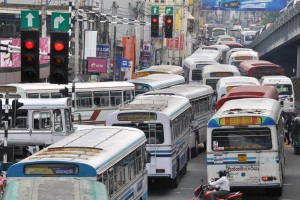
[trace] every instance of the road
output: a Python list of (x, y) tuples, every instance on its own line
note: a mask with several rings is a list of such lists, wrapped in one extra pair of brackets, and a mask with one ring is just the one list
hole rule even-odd
[[(188, 170), (186, 174), (181, 178), (178, 188), (171, 188), (167, 186), (168, 184), (167, 182), (163, 182), (149, 183), (149, 200), (188, 200), (193, 198), (193, 191), (195, 187), (201, 183), (201, 179), (202, 177), (205, 183), (207, 170), (206, 167), (206, 153), (202, 152), (197, 158), (193, 158), (190, 162), (188, 166)], [(300, 169), (299, 171), (300, 161), (300, 155), (295, 155), (292, 148), (290, 146), (286, 146), (286, 152), (287, 160), (285, 169), (284, 180), (283, 193), (281, 197), (272, 196), (271, 194), (267, 194), (262, 190), (252, 190), (244, 191), (244, 200), (295, 200), (300, 199), (298, 189), (299, 191)]]

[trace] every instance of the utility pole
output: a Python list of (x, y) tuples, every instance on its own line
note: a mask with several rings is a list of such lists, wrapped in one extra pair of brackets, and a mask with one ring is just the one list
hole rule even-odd
[(78, 4), (78, 0), (75, 0), (75, 10), (76, 8), (75, 15), (75, 54), (74, 71), (74, 76), (75, 74), (73, 81), (74, 82), (79, 82), (79, 61), (78, 63), (79, 57), (79, 30), (78, 13), (79, 6)]
[[(111, 6), (112, 12), (112, 17), (113, 15), (111, 26), (111, 35), (112, 35), (110, 43), (111, 45), (111, 53), (110, 58), (113, 59), (113, 79), (115, 82), (115, 74), (116, 68), (115, 64), (116, 64), (115, 56), (116, 52), (115, 53), (116, 47), (115, 49), (116, 43), (116, 23), (114, 23), (116, 19), (117, 12), (118, 6), (116, 2), (117, 1), (113, 1), (112, 8)], [(111, 73), (110, 66), (108, 69), (108, 73), (110, 74)]]
[(45, 3), (42, 7), (42, 38), (45, 38), (46, 36), (47, 27), (46, 20), (46, 7)]
[[(194, 1), (195, 5), (193, 7), (195, 19), (194, 27), (194, 31), (196, 35), (195, 36), (195, 44), (196, 42), (195, 46), (197, 47), (199, 43), (199, 35), (200, 19), (199, 19), (201, 15), (200, 11), (201, 13), (202, 11), (202, 3), (201, 5), (200, 0), (196, 0)], [(193, 51), (195, 49), (194, 47)]]
[(173, 17), (174, 15), (173, 24), (173, 32), (172, 36), (173, 34), (172, 43), (172, 65), (175, 65), (175, 50), (176, 40), (175, 42), (176, 36), (176, 25), (177, 11), (178, 13), (177, 8), (177, 0), (175, 0), (174, 3), (174, 13)]

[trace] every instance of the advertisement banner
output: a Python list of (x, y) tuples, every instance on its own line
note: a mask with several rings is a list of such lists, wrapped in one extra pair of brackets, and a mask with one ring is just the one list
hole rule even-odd
[(203, 0), (202, 2), (202, 6), (203, 10), (224, 10), (243, 11), (279, 11), (286, 7), (287, 3), (288, 0)]
[[(3, 68), (17, 68), (21, 66), (21, 57), (20, 53), (12, 53), (0, 52), (0, 67)], [(49, 38), (40, 38), (40, 51), (45, 53), (49, 53)], [(2, 38), (4, 39), (0, 39), (0, 43), (5, 45), (9, 44), (13, 46), (17, 46), (20, 47), (20, 39), (6, 39)], [(40, 64), (44, 64), (49, 62), (49, 56), (45, 55), (41, 55), (40, 58)], [(2, 46), (0, 48), (2, 50), (7, 50), (7, 48)]]
[(110, 45), (100, 44), (98, 44), (96, 48), (98, 49), (96, 49), (97, 53), (97, 57), (105, 56), (108, 57), (110, 53)]
[(89, 57), (87, 58), (88, 62), (88, 72), (93, 73), (106, 73), (107, 71), (107, 60), (108, 59), (104, 58)]

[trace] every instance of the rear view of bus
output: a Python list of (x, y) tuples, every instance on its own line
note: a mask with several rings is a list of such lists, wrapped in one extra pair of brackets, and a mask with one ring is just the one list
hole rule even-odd
[(284, 165), (285, 160), (284, 153), (284, 147), (283, 138), (284, 134), (280, 103), (277, 100), (264, 98), (246, 98), (244, 99), (232, 100), (225, 103), (221, 108), (211, 119), (208, 123), (207, 136), (207, 164), (208, 180), (218, 178), (218, 170), (227, 170), (231, 188), (266, 188), (274, 191), (277, 195), (281, 195), (282, 189)]
[(294, 113), (295, 109), (295, 101), (293, 84), (290, 78), (289, 78), (285, 76), (263, 76), (261, 79), (261, 83), (262, 85), (273, 86), (277, 88), (278, 92), (278, 100), (283, 102), (283, 105), (282, 110), (287, 113)]

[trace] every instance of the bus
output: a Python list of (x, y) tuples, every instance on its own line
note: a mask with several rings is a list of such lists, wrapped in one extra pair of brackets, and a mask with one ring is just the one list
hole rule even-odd
[(207, 175), (208, 180), (219, 178), (217, 172), (220, 170), (226, 170), (228, 173), (228, 178), (231, 188), (260, 188), (269, 189), (277, 195), (281, 195), (282, 191), (284, 169), (285, 163), (284, 140), (284, 126), (281, 114), (281, 105), (277, 100), (264, 98), (245, 98), (235, 100), (227, 101), (215, 114), (208, 123), (207, 136)]
[(261, 81), (261, 84), (267, 86), (273, 86), (277, 89), (278, 93), (278, 100), (282, 102), (283, 106), (282, 108), (284, 112), (289, 113), (294, 113), (295, 109), (295, 97), (293, 84), (290, 78), (285, 76), (263, 76), (260, 81)]
[(222, 107), (224, 103), (230, 100), (246, 98), (269, 98), (271, 99), (278, 100), (278, 94), (277, 89), (273, 86), (272, 86), (251, 85), (247, 86), (241, 86), (232, 88), (229, 92), (217, 101), (216, 110), (217, 111)]
[(93, 200), (109, 200), (108, 192), (104, 184), (100, 182), (91, 180), (73, 179), (50, 177), (42, 177), (40, 178), (26, 179), (16, 180), (12, 182), (6, 186), (4, 191), (2, 200), (22, 200), (27, 199), (34, 200), (54, 198), (58, 199), (69, 200), (80, 200), (84, 199)]
[(247, 60), (249, 61), (244, 61), (240, 63), (239, 68), (240, 71), (243, 76), (248, 76), (257, 78), (259, 80), (262, 76), (279, 75), (284, 75), (284, 68), (276, 64), (272, 63), (268, 61), (260, 60)]
[[(18, 99), (18, 104), (23, 104), (14, 113), (11, 108), (13, 104), (13, 99), (8, 99), (8, 103), (5, 99), (0, 99), (1, 109), (4, 111), (9, 106), (8, 119), (8, 130), (7, 143), (9, 151), (8, 156), (8, 162), (13, 163), (34, 153), (43, 147), (47, 146), (64, 138), (74, 133), (74, 129), (71, 116), (71, 110), (72, 102), (70, 98), (48, 99)], [(5, 138), (5, 126), (4, 122), (6, 121), (4, 112), (3, 111), (1, 117), (0, 130), (0, 139), (2, 142)], [(3, 157), (0, 156), (1, 161)]]
[(188, 98), (192, 107), (192, 116), (190, 125), (191, 129), (190, 147), (192, 156), (195, 157), (199, 154), (199, 148), (198, 144), (202, 143), (206, 144), (206, 130), (208, 121), (211, 117), (213, 112), (212, 108), (214, 91), (210, 86), (204, 85), (179, 85), (177, 86), (173, 86), (169, 88), (164, 89), (145, 93), (142, 95), (157, 95), (174, 96), (172, 95), (183, 96)]
[(228, 65), (230, 56), (233, 52), (242, 51), (254, 51), (252, 49), (248, 48), (232, 48), (234, 49), (230, 49), (226, 54), (226, 62)]
[(184, 71), (184, 76), (187, 83), (194, 82), (196, 83), (201, 82), (202, 78), (202, 70), (205, 65), (214, 64), (218, 64), (222, 62), (222, 53), (218, 50), (200, 50), (183, 60), (182, 64)]
[(148, 68), (135, 72), (135, 76), (136, 78), (141, 77), (147, 76), (151, 74), (172, 74), (183, 75), (183, 68), (181, 66), (171, 65), (153, 65), (155, 66), (151, 66)]
[(250, 77), (236, 76), (232, 76), (234, 77), (225, 77), (220, 79), (217, 83), (216, 87), (217, 97), (217, 101), (222, 97), (228, 93), (232, 88), (244, 85), (260, 85), (260, 83), (256, 78)]
[(123, 81), (110, 81), (108, 82), (80, 82), (72, 84), (64, 85), (45, 83), (21, 83), (0, 85), (0, 97), (3, 98), (8, 90), (9, 94), (9, 98), (56, 98), (60, 98), (64, 96), (72, 97), (73, 102), (74, 120), (75, 123), (88, 124), (104, 124), (105, 116), (115, 110), (117, 110), (120, 104), (126, 101), (131, 101), (134, 97), (135, 86), (131, 83)]
[(242, 61), (253, 60), (257, 60), (259, 59), (258, 52), (252, 51), (236, 51), (238, 52), (233, 52), (230, 56), (228, 62), (228, 64), (233, 65), (237, 67), (239, 67), (239, 66)]
[(52, 177), (58, 179), (63, 178), (67, 178), (70, 182), (75, 179), (82, 180), (90, 180), (102, 182), (106, 187), (110, 199), (137, 199), (135, 200), (147, 199), (147, 172), (145, 167), (148, 158), (145, 147), (146, 142), (146, 138), (144, 133), (138, 129), (125, 127), (93, 126), (89, 128), (77, 131), (71, 135), (53, 144), (9, 167), (7, 174), (7, 181), (8, 185), (17, 180), (28, 180), (36, 178)]
[(241, 34), (241, 39), (240, 37), (241, 43), (244, 47), (245, 46), (249, 45), (255, 38), (257, 31), (251, 30), (247, 31), (242, 31)]
[(222, 60), (219, 62), (222, 64), (224, 64), (226, 60), (226, 54), (230, 49), (230, 47), (226, 45), (209, 45), (211, 46), (206, 46), (202, 47), (203, 51), (205, 49), (212, 49), (212, 50), (214, 49), (220, 51), (222, 54)]
[(218, 37), (216, 36), (222, 35), (226, 35), (226, 31), (227, 32), (225, 28), (216, 27), (212, 29), (212, 38), (216, 39)]
[(164, 96), (150, 95), (146, 96), (142, 95), (135, 98), (131, 103), (122, 105), (119, 110), (108, 115), (106, 119), (106, 125), (111, 126), (125, 126), (137, 128), (141, 130), (145, 133), (147, 140), (146, 149), (151, 155), (151, 162), (147, 164), (148, 180), (150, 181), (154, 181), (158, 179), (165, 179), (170, 183), (172, 187), (177, 187), (179, 182), (179, 175), (186, 173), (190, 152), (189, 146), (190, 138), (191, 106), (189, 101), (186, 97), (178, 96)]
[(185, 79), (183, 76), (174, 74), (152, 74), (145, 77), (142, 77), (126, 81), (129, 83), (131, 83), (135, 85), (135, 95), (137, 95), (150, 91), (152, 91), (169, 87), (176, 85), (184, 84), (185, 83)]
[(211, 86), (215, 91), (216, 89), (216, 85), (219, 80), (220, 79), (224, 77), (237, 76), (241, 76), (240, 72), (239, 71), (236, 67), (232, 65), (222, 64), (217, 64), (213, 65), (205, 65), (202, 71), (202, 82), (203, 84)]

